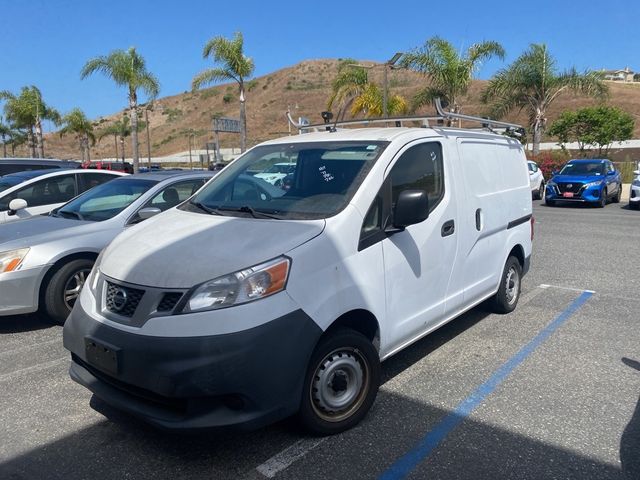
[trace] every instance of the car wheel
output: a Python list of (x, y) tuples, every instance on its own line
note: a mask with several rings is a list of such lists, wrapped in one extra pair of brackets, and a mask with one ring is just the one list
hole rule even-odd
[(545, 199), (545, 201), (546, 205), (552, 207), (556, 205), (556, 202), (553, 200), (549, 199)]
[(636, 210), (640, 209), (640, 202), (629, 202), (629, 208), (635, 210)]
[(493, 310), (497, 313), (509, 313), (515, 309), (521, 292), (521, 286), (522, 268), (518, 259), (514, 256), (510, 256), (507, 260), (501, 278), (500, 284), (497, 292), (493, 299)]
[(607, 202), (607, 194), (606, 187), (602, 189), (600, 198), (597, 204), (598, 209), (599, 208), (603, 208), (606, 206)]
[(612, 198), (613, 203), (619, 203), (621, 199), (622, 191), (622, 185), (618, 185), (618, 189), (616, 195)]
[(537, 199), (543, 200), (545, 189), (545, 185), (544, 181), (541, 181), (538, 191), (537, 195)]
[(353, 330), (342, 328), (320, 340), (309, 363), (305, 379), (301, 404), (298, 414), (299, 420), (306, 429), (317, 435), (330, 435), (339, 433), (353, 427), (362, 420), (374, 402), (379, 387), (380, 377), (380, 363), (378, 353), (370, 341), (362, 334)]
[(45, 288), (44, 297), (44, 304), (47, 315), (57, 324), (63, 325), (72, 309), (89, 274), (94, 264), (94, 260), (84, 259), (78, 259), (69, 262), (61, 266), (52, 276)]

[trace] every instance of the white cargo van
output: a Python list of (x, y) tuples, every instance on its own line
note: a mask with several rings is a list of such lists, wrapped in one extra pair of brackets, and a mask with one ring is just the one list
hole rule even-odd
[[(235, 426), (254, 428), (296, 413), (304, 425), (315, 433), (330, 434), (350, 428), (363, 418), (376, 398), (380, 377), (380, 362), (488, 298), (497, 312), (511, 312), (519, 301), (521, 277), (529, 270), (533, 231), (531, 194), (526, 159), (519, 141), (491, 131), (436, 126), (424, 128), (360, 128), (301, 134), (259, 144), (232, 163), (188, 201), (121, 234), (100, 256), (64, 328), (64, 345), (72, 354), (71, 377), (110, 404), (160, 427), (171, 429)], [(296, 164), (286, 191), (248, 173), (267, 169), (266, 161)], [(491, 121), (489, 127), (506, 125)]]

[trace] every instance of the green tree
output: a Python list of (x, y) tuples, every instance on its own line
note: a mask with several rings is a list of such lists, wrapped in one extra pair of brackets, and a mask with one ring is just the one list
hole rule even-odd
[(631, 115), (616, 107), (604, 106), (582, 108), (576, 111), (565, 111), (550, 126), (548, 134), (558, 138), (560, 145), (564, 148), (566, 143), (574, 141), (578, 143), (581, 154), (585, 153), (589, 146), (597, 147), (599, 156), (606, 153), (613, 142), (625, 141), (631, 138), (634, 131), (635, 121)]
[(61, 123), (65, 126), (59, 131), (60, 137), (62, 137), (68, 134), (74, 134), (79, 143), (82, 160), (83, 163), (90, 161), (90, 147), (96, 144), (96, 138), (93, 131), (93, 126), (82, 110), (75, 108), (61, 118)]
[(487, 41), (475, 44), (469, 47), (465, 54), (460, 54), (450, 42), (438, 37), (434, 37), (426, 41), (424, 46), (406, 54), (402, 57), (400, 65), (424, 74), (430, 82), (427, 86), (418, 91), (413, 100), (412, 110), (415, 110), (425, 105), (429, 105), (438, 97), (449, 104), (450, 112), (459, 113), (462, 108), (460, 104), (461, 97), (467, 93), (474, 75), (480, 67), (482, 62), (493, 57), (504, 58), (505, 52), (502, 46), (494, 41)]
[(109, 55), (97, 57), (90, 60), (83, 67), (81, 73), (82, 79), (96, 72), (100, 72), (114, 81), (117, 85), (126, 87), (128, 91), (129, 110), (131, 121), (132, 152), (134, 173), (139, 172), (138, 115), (138, 91), (142, 90), (150, 100), (158, 95), (160, 87), (158, 80), (152, 73), (147, 70), (144, 58), (136, 52), (135, 47), (131, 47), (127, 50), (114, 50)]
[[(359, 113), (363, 113), (368, 117), (381, 117), (383, 114), (383, 94), (380, 88), (375, 83), (368, 83), (360, 94), (353, 99), (351, 114), (355, 116)], [(399, 115), (406, 114), (410, 108), (405, 98), (399, 95), (393, 95), (389, 98), (387, 107), (389, 115)]]
[(203, 58), (213, 57), (214, 62), (221, 66), (205, 70), (194, 77), (192, 81), (192, 88), (196, 90), (208, 84), (231, 80), (238, 84), (239, 92), (241, 136), (241, 151), (245, 152), (247, 131), (246, 125), (245, 88), (245, 81), (253, 74), (255, 67), (253, 60), (243, 54), (243, 36), (241, 32), (236, 32), (232, 41), (220, 36), (213, 38), (206, 43), (203, 50)]
[(31, 145), (31, 155), (34, 157), (44, 158), (43, 126), (42, 124), (43, 120), (50, 120), (55, 123), (59, 123), (60, 115), (56, 110), (46, 104), (39, 89), (33, 85), (22, 87), (19, 96), (7, 91), (0, 92), (0, 99), (5, 100), (4, 110), (6, 118), (10, 122), (17, 128), (22, 129), (26, 129)]
[[(120, 142), (121, 148), (121, 156), (123, 163), (125, 160), (125, 139), (132, 135), (132, 126), (127, 115), (123, 115), (121, 119), (115, 121), (100, 131), (98, 135), (98, 142), (102, 140), (104, 137), (113, 135), (115, 147), (115, 158), (118, 159), (118, 142)], [(146, 126), (145, 122), (138, 120), (136, 123), (137, 132), (142, 131)]]
[(514, 109), (526, 111), (529, 117), (529, 124), (533, 133), (533, 156), (539, 155), (539, 146), (547, 120), (546, 115), (547, 110), (557, 97), (568, 92), (578, 93), (596, 98), (605, 98), (609, 92), (601, 77), (601, 73), (590, 71), (579, 73), (573, 68), (561, 73), (557, 72), (555, 59), (549, 54), (544, 44), (533, 44), (508, 67), (499, 71), (490, 81), (482, 96), (483, 103), (492, 103), (491, 116), (501, 118)]
[(327, 110), (331, 110), (334, 105), (338, 105), (339, 111), (336, 118), (339, 118), (341, 113), (345, 111), (353, 103), (356, 98), (362, 94), (369, 83), (368, 76), (368, 71), (364, 68), (356, 66), (357, 61), (353, 59), (346, 59), (339, 62), (337, 75), (332, 82), (332, 92), (327, 102)]
[(0, 117), (0, 137), (2, 141), (3, 153), (3, 157), (7, 158), (7, 142), (10, 137), (11, 132), (11, 128), (9, 124), (4, 123), (2, 117)]

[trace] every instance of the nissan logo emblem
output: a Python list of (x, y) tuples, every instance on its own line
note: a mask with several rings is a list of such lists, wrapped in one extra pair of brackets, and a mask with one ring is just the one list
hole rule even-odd
[(573, 185), (569, 183), (568, 185), (567, 183), (567, 188), (572, 188), (573, 186)]
[(127, 296), (127, 292), (123, 289), (119, 289), (113, 294), (112, 301), (112, 305), (114, 310), (118, 312), (122, 310), (127, 302), (128, 297)]

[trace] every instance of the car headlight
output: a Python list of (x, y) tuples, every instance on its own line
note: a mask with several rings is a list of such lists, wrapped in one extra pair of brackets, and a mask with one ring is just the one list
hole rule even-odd
[(11, 251), (0, 252), (0, 273), (10, 272), (18, 269), (22, 263), (30, 248), (21, 248), (23, 249), (9, 250)]
[(281, 257), (274, 260), (252, 267), (213, 279), (196, 286), (190, 293), (182, 308), (182, 313), (196, 312), (223, 308), (246, 303), (263, 298), (284, 290), (288, 277), (290, 266), (290, 259), (286, 257)]
[(86, 282), (89, 286), (90, 290), (95, 293), (97, 287), (99, 275), (99, 268), (103, 257), (104, 249), (103, 249), (98, 256), (88, 277)]
[(584, 186), (584, 188), (598, 187), (602, 185), (603, 183), (603, 181), (602, 181), (598, 180), (600, 181), (595, 181), (587, 183)]
[(555, 182), (551, 180), (547, 182), (547, 186), (550, 187), (555, 187), (557, 186)]

